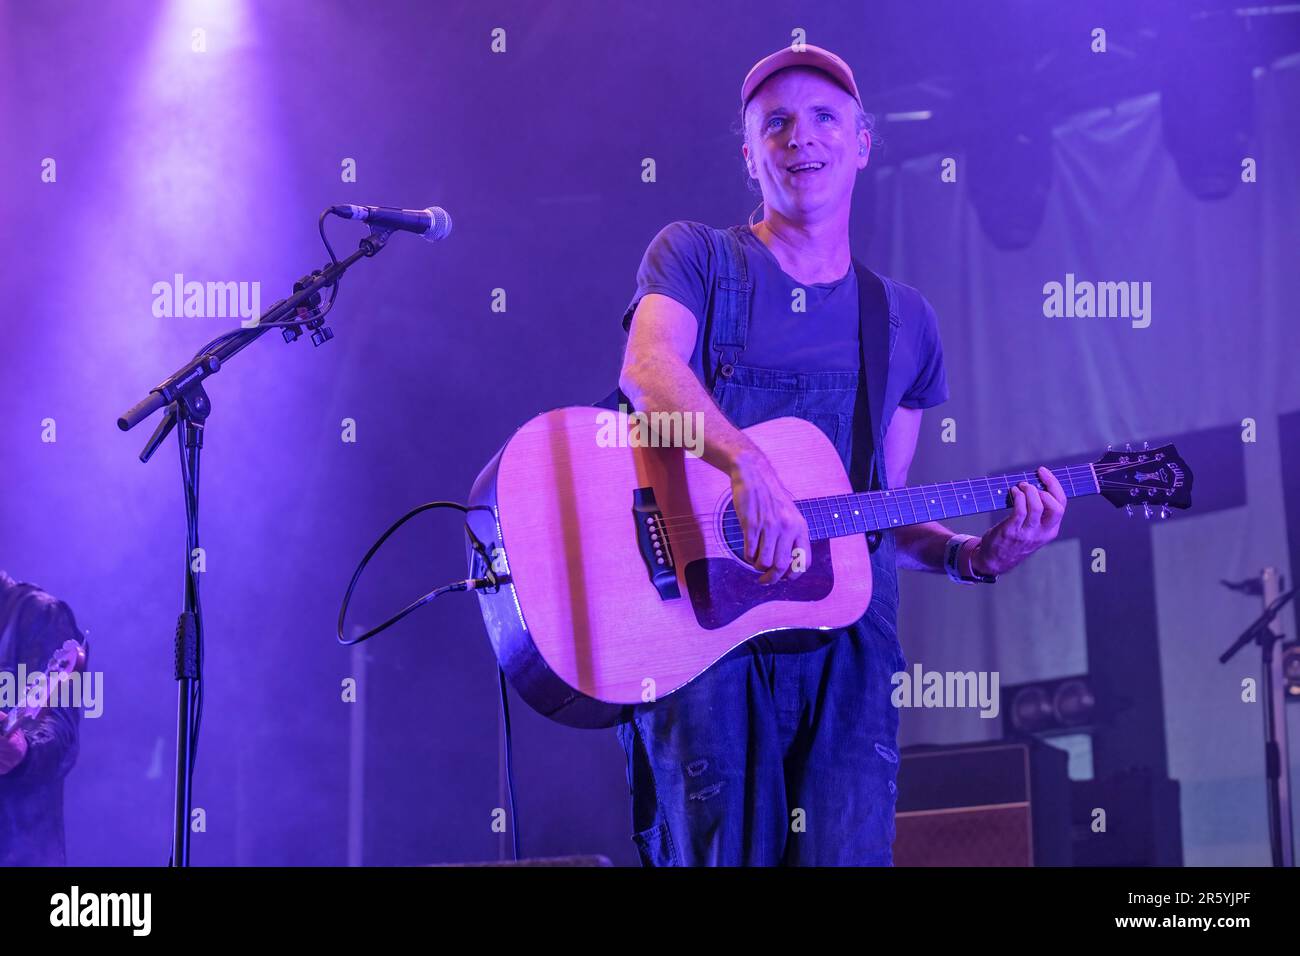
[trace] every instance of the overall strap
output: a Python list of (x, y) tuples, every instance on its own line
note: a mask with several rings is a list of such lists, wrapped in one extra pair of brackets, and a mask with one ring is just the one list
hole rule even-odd
[[(865, 411), (870, 422), (873, 454), (870, 464), (862, 462), (860, 473), (870, 473), (868, 489), (884, 487), (877, 472), (877, 462), (883, 462), (883, 427), (881, 419), (885, 397), (889, 367), (890, 324), (897, 313), (896, 294), (889, 279), (874, 274), (855, 258), (853, 264), (858, 280), (861, 364), (866, 380), (866, 389), (859, 395), (859, 405), (854, 417), (862, 421), (861, 413)], [(882, 287), (885, 301), (881, 301)]]
[(748, 273), (745, 254), (734, 228), (710, 230), (716, 272), (710, 299), (709, 340), (706, 344), (715, 356), (715, 373), (729, 378), (746, 344), (750, 313), (752, 285)]

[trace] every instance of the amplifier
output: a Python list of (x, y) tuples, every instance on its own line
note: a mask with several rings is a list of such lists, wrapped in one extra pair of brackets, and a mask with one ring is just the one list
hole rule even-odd
[(1013, 741), (903, 748), (899, 770), (894, 858), (896, 866), (1071, 866), (1071, 799), (1067, 752), (1033, 739)]

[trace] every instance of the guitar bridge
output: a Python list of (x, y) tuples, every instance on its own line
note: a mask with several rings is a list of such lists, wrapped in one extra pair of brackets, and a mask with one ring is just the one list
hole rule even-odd
[(650, 581), (662, 600), (678, 599), (681, 595), (676, 573), (676, 567), (663, 514), (657, 505), (653, 489), (647, 487), (634, 489), (632, 512), (636, 530), (639, 551), (645, 564)]

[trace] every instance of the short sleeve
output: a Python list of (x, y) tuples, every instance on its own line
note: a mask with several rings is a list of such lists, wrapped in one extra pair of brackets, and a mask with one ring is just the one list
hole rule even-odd
[(948, 401), (949, 395), (937, 317), (929, 302), (922, 297), (921, 321), (916, 324), (915, 332), (916, 340), (912, 353), (915, 357), (915, 375), (911, 385), (899, 401), (900, 406), (912, 409), (926, 409)]
[(622, 323), (625, 330), (629, 329), (637, 305), (646, 294), (655, 293), (666, 295), (689, 309), (703, 327), (707, 304), (709, 247), (704, 225), (687, 221), (676, 221), (665, 226), (649, 244), (638, 269), (636, 291), (625, 312)]

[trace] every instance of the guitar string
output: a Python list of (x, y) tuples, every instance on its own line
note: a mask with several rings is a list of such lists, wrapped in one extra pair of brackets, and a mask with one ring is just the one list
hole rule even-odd
[[(841, 500), (804, 500), (800, 502), (800, 512), (810, 524), (833, 531), (859, 522), (864, 516), (879, 529), (900, 525), (918, 524), (941, 518), (959, 517), (1010, 509), (1012, 505), (1003, 500), (990, 498), (992, 507), (978, 505), (971, 510), (963, 510), (959, 501), (951, 493), (946, 500), (942, 497), (925, 499), (896, 496), (892, 500), (856, 501), (843, 496), (832, 496)], [(703, 514), (700, 522), (681, 516), (673, 516), (673, 520), (664, 522), (664, 530), (669, 534), (694, 527), (718, 525), (725, 531), (736, 531), (740, 526), (740, 518), (733, 510), (729, 509), (725, 514)]]
[[(839, 518), (837, 514), (851, 510), (825, 500), (804, 499), (805, 507), (815, 501), (815, 507), (806, 507), (805, 516), (817, 540), (888, 528), (889, 524), (883, 524), (871, 529), (843, 528), (844, 519)], [(683, 523), (679, 521), (666, 531), (670, 543), (672, 539), (689, 540), (692, 535), (721, 544), (730, 550), (731, 542), (717, 533), (721, 530), (724, 534), (740, 531), (740, 521), (733, 511), (716, 522), (712, 521)], [(890, 518), (889, 510), (882, 505), (878, 508), (872, 508), (870, 518)], [(970, 514), (1009, 509), (1009, 505), (1003, 504), (1000, 508), (984, 509)], [(906, 524), (916, 524), (934, 518), (917, 519), (914, 510), (913, 519)], [(901, 507), (896, 506), (894, 510), (903, 518)], [(853, 509), (861, 518), (860, 509)], [(833, 498), (842, 498), (846, 496), (829, 496)], [(715, 514), (704, 517), (716, 518)]]
[[(813, 512), (812, 517), (829, 517), (836, 511), (854, 510), (850, 506), (856, 502), (858, 506), (856, 510), (870, 509), (873, 513), (878, 510), (888, 517), (887, 504), (901, 502), (915, 515), (920, 507), (929, 510), (926, 500), (944, 511), (943, 517), (962, 517), (963, 511), (953, 515), (945, 513), (949, 502), (960, 508), (958, 484), (966, 484), (973, 495), (995, 494), (992, 485), (1002, 485), (1009, 489), (1020, 480), (1027, 480), (1031, 473), (1023, 472), (943, 483), (867, 492), (853, 492), (843, 495), (823, 496), (800, 499), (803, 506)], [(670, 532), (681, 527), (714, 522), (717, 512), (691, 514), (679, 513), (663, 515), (662, 526)], [(1078, 465), (1061, 469), (1058, 478), (1063, 474), (1073, 489), (1076, 485), (1075, 478), (1091, 477), (1090, 465)], [(1002, 509), (997, 507), (977, 509), (970, 514)], [(978, 482), (984, 482), (989, 488), (980, 490), (974, 486)], [(928, 488), (937, 489), (938, 501), (934, 499)], [(895, 506), (899, 510), (901, 518), (901, 506)], [(1074, 496), (1081, 494), (1075, 489)], [(838, 499), (835, 503), (827, 499)]]
[[(733, 549), (732, 539), (740, 539), (735, 542), (743, 547), (743, 537), (738, 516), (731, 512), (718, 521), (716, 528), (714, 521), (697, 522), (680, 520), (665, 528), (665, 536), (670, 542), (674, 539), (684, 543), (695, 538), (706, 544), (717, 544), (729, 552)], [(844, 519), (838, 517), (839, 511), (850, 510), (843, 507), (836, 511), (836, 505), (825, 499), (804, 499), (804, 513), (816, 540), (820, 540), (887, 528), (890, 524), (879, 524), (872, 528), (844, 528)], [(890, 518), (889, 510), (881, 503), (879, 508), (871, 507), (869, 518), (873, 520)], [(920, 521), (913, 507), (913, 517), (907, 524), (917, 524), (933, 519), (932, 514)], [(1003, 504), (1000, 508), (984, 509), (970, 514), (1010, 509), (1011, 505)], [(901, 507), (895, 506), (899, 519), (904, 519)], [(943, 517), (958, 517), (964, 514), (960, 513)], [(848, 496), (828, 496), (828, 498), (845, 498)], [(861, 509), (853, 509), (859, 518)], [(1111, 482), (1107, 484), (1131, 487)], [(714, 514), (702, 517), (715, 518)]]
[[(836, 499), (849, 505), (855, 501), (872, 509), (873, 513), (878, 505), (885, 518), (889, 517), (887, 506), (890, 500), (905, 502), (915, 517), (917, 511), (916, 506), (918, 502), (929, 511), (930, 503), (944, 510), (943, 517), (960, 517), (967, 513), (960, 511), (958, 485), (965, 483), (977, 496), (980, 492), (973, 483), (982, 482), (989, 486), (985, 493), (994, 494), (991, 484), (1005, 485), (1009, 488), (1020, 481), (1035, 477), (1037, 473), (1021, 472), (948, 482), (869, 492), (853, 492), (847, 495), (823, 496), (799, 500), (817, 517), (830, 517), (835, 509), (848, 510), (837, 503), (831, 503), (829, 499)], [(1053, 472), (1059, 479), (1063, 476), (1071, 484), (1072, 493), (1067, 493), (1067, 497), (1079, 496), (1079, 492), (1075, 486), (1075, 477), (1091, 479), (1093, 470), (1101, 470), (1102, 475), (1131, 467), (1131, 463), (1109, 463), (1109, 466), (1085, 465), (1066, 466)], [(700, 523), (697, 519), (713, 519), (717, 513), (681, 514), (663, 515), (664, 530), (672, 531), (684, 524), (693, 525)], [(1114, 488), (1151, 487), (1109, 480), (1099, 483), (1095, 493), (1090, 487), (1084, 494), (1099, 493), (1104, 486)], [(954, 516), (946, 513), (949, 497), (959, 510)], [(938, 501), (930, 497), (931, 493), (927, 488), (937, 489)], [(983, 508), (970, 514), (1003, 509), (997, 508)], [(875, 496), (874, 500), (863, 499), (868, 495)], [(1042, 488), (1041, 480), (1036, 486)], [(917, 520), (908, 523), (922, 523)], [(903, 517), (899, 507), (899, 517)], [(1001, 479), (994, 483), (993, 478)], [(1012, 506), (1002, 505), (1006, 509)], [(832, 520), (841, 520), (833, 516)], [(929, 497), (929, 504), (925, 500)]]
[[(724, 519), (721, 529), (712, 523), (682, 524), (663, 534), (670, 548), (674, 543), (683, 544), (696, 540), (704, 549), (707, 557), (709, 545), (716, 545), (722, 553), (732, 553), (737, 547), (743, 549), (743, 536), (738, 519), (730, 518)], [(872, 528), (844, 528), (841, 519), (828, 518), (824, 515), (808, 515), (813, 542), (878, 530), (885, 530), (890, 526), (878, 525)], [(987, 513), (991, 510), (1011, 510), (1007, 506), (997, 509), (986, 509), (983, 513)], [(907, 526), (924, 522), (920, 520), (907, 521)], [(734, 541), (726, 537), (728, 532), (732, 533)], [(839, 525), (832, 525), (831, 521), (841, 521)]]

